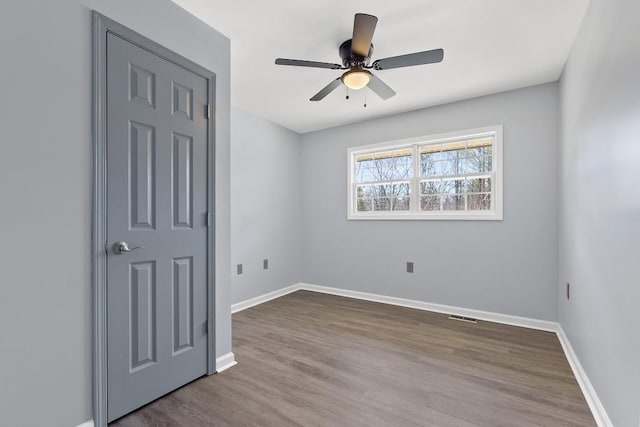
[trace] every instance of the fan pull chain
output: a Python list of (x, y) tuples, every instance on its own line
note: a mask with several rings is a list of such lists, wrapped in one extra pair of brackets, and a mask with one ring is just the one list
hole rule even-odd
[(348, 87), (344, 86), (346, 87), (346, 95), (345, 99), (348, 100), (349, 100), (349, 91)]
[(364, 104), (363, 108), (366, 108), (367, 106), (367, 96), (365, 92), (365, 95)]

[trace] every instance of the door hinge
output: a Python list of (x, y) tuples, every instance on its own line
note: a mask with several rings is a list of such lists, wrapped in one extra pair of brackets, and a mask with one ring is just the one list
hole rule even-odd
[(210, 227), (211, 220), (211, 216), (210, 212), (207, 212), (206, 217), (206, 226), (209, 227)]
[(211, 117), (211, 105), (206, 105), (205, 110), (205, 114), (207, 119), (210, 119)]

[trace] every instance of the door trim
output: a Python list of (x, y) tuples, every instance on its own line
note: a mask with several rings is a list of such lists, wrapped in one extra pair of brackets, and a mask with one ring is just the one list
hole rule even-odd
[(214, 124), (216, 119), (215, 98), (216, 74), (198, 65), (124, 26), (94, 11), (92, 17), (93, 48), (92, 53), (93, 78), (92, 83), (93, 100), (92, 125), (92, 198), (91, 263), (93, 339), (92, 346), (92, 361), (93, 419), (96, 427), (107, 427), (107, 297), (106, 293), (107, 277), (107, 229), (106, 225), (107, 213), (107, 165), (106, 146), (107, 140), (106, 93), (106, 50), (107, 33), (111, 33), (133, 44), (206, 79), (208, 87), (208, 102), (211, 114), (207, 124), (207, 205), (211, 217), (207, 231), (207, 353), (207, 375), (216, 373), (215, 342), (215, 234), (214, 230), (215, 218), (214, 190), (215, 164), (215, 141)]

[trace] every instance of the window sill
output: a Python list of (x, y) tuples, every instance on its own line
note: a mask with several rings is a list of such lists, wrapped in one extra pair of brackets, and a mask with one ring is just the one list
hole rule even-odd
[(373, 214), (369, 213), (364, 214), (360, 213), (350, 213), (346, 216), (348, 220), (452, 220), (497, 221), (502, 221), (503, 217), (501, 212), (489, 211), (491, 212), (481, 213), (475, 212), (466, 214), (446, 212), (448, 213), (427, 214), (405, 213), (396, 212), (392, 214), (384, 213), (377, 213)]

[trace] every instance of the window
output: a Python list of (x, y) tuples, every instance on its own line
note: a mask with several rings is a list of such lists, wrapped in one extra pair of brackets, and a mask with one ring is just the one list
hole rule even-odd
[(350, 182), (348, 219), (471, 219), (502, 220), (501, 136), (502, 126), (488, 128), (363, 147), (356, 147), (348, 149)]

